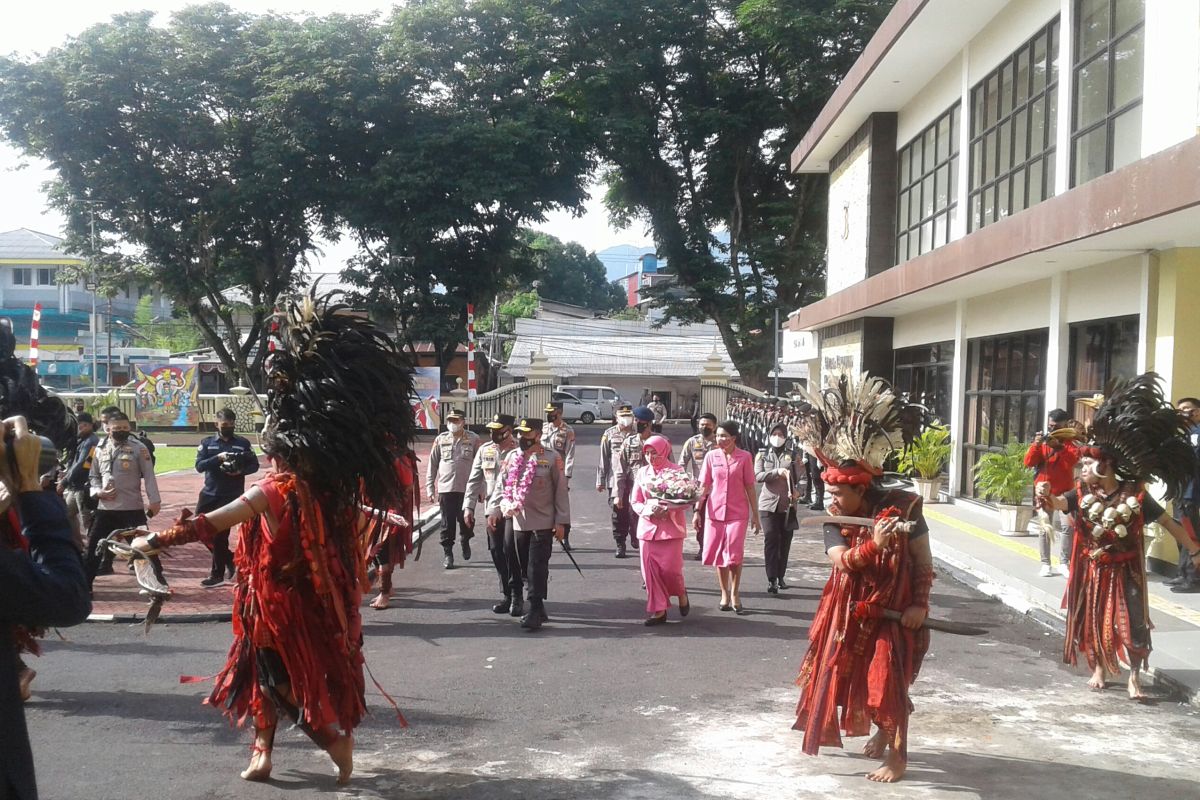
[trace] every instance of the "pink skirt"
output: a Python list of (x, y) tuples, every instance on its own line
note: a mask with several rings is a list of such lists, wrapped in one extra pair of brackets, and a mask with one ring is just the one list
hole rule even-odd
[(670, 609), (670, 597), (681, 597), (686, 594), (683, 573), (683, 538), (678, 538), (654, 540), (642, 540), (640, 548), (641, 569), (647, 592), (647, 614), (656, 615)]
[(707, 518), (704, 525), (703, 565), (724, 568), (741, 565), (744, 557), (744, 547), (749, 521), (745, 519), (724, 521)]

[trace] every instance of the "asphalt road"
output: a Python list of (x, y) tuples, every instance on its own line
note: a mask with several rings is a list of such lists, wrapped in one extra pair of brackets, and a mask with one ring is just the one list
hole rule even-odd
[[(402, 730), (377, 691), (369, 687), (371, 715), (359, 730), (355, 779), (335, 796), (358, 798), (820, 798), (1195, 798), (1200, 715), (1166, 697), (1149, 706), (1133, 705), (1117, 686), (1100, 695), (1086, 691), (1084, 674), (1058, 665), (1062, 639), (941, 575), (934, 586), (936, 615), (989, 627), (990, 635), (974, 638), (937, 635), (915, 690), (909, 779), (895, 786), (870, 785), (862, 776), (876, 764), (857, 754), (859, 740), (811, 759), (800, 752), (800, 734), (790, 730), (797, 693), (792, 681), (806, 646), (806, 631), (827, 573), (817, 535), (803, 531), (793, 547), (790, 590), (778, 599), (765, 593), (760, 540), (750, 539), (744, 602), (754, 613), (742, 618), (716, 610), (716, 577), (690, 558), (684, 563), (694, 612), (685, 620), (647, 629), (637, 559), (614, 560), (604, 499), (593, 488), (600, 425), (580, 430), (572, 539), (585, 574), (582, 579), (560, 553), (551, 563), (550, 624), (534, 635), (522, 631), (514, 619), (489, 612), (499, 590), (480, 537), (475, 559), (448, 573), (440, 568), (436, 541), (421, 560), (397, 574), (397, 602), (384, 613), (365, 609), (368, 662), (380, 684), (395, 696), (412, 726)], [(304, 798), (337, 792), (328, 760), (296, 731), (279, 731), (272, 784), (248, 785), (236, 777), (248, 758), (249, 734), (230, 729), (213, 709), (201, 705), (207, 684), (179, 684), (180, 675), (213, 675), (221, 665), (230, 638), (227, 623), (161, 625), (144, 638), (138, 627), (95, 623), (64, 631), (67, 641), (47, 640), (28, 713), (43, 797), (61, 800), (119, 798)], [(688, 431), (667, 430), (678, 446)]]

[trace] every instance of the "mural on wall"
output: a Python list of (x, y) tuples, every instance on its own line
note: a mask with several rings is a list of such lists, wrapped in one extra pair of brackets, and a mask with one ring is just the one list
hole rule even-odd
[(197, 367), (153, 366), (135, 366), (135, 419), (140, 426), (183, 427), (193, 427), (199, 424), (199, 379)]
[(441, 426), (440, 392), (441, 370), (437, 367), (418, 367), (414, 369), (413, 382), (414, 393), (411, 399), (416, 426), (423, 429), (436, 430)]

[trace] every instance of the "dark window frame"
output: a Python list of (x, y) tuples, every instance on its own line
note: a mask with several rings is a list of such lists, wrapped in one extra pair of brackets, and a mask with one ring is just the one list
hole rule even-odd
[[(1141, 20), (1114, 38), (1111, 32), (1116, 29), (1117, 7), (1123, 0), (1107, 0), (1109, 19), (1109, 37), (1104, 45), (1085, 55), (1081, 54), (1080, 40), (1082, 33), (1080, 22), (1084, 0), (1074, 0), (1075, 29), (1072, 33), (1073, 38), (1072, 98), (1071, 121), (1070, 186), (1074, 187), (1098, 177), (1092, 176), (1082, 181), (1077, 180), (1078, 158), (1078, 141), (1105, 127), (1105, 167), (1100, 176), (1114, 170), (1115, 142), (1114, 132), (1116, 120), (1144, 103), (1144, 83), (1142, 94), (1118, 108), (1113, 108), (1116, 90), (1116, 52), (1125, 41), (1134, 35), (1143, 34), (1143, 43), (1140, 55), (1143, 59), (1143, 82), (1145, 49), (1144, 33), (1145, 29), (1144, 1)], [(1081, 72), (1103, 58), (1108, 61), (1107, 80), (1106, 115), (1082, 129), (1079, 128), (1079, 84)], [(1138, 135), (1139, 147), (1141, 142), (1140, 129)]]
[[(893, 384), (896, 391), (909, 395), (909, 399), (918, 402), (923, 398), (912, 397), (913, 388), (916, 384), (915, 374), (924, 373), (921, 383), (926, 386), (938, 386), (938, 374), (943, 371), (949, 372), (952, 378), (955, 349), (953, 339), (924, 345), (894, 349)], [(935, 394), (935, 401), (929, 407), (930, 413), (937, 417), (943, 425), (949, 425), (953, 400), (952, 387), (944, 398)]]
[[(1112, 371), (1113, 353), (1112, 342), (1118, 326), (1132, 326), (1135, 338), (1139, 335), (1140, 315), (1134, 314), (1069, 323), (1068, 387), (1066, 411), (1079, 418), (1081, 412), (1076, 407), (1077, 401), (1090, 398), (1097, 393), (1102, 393), (1107, 382), (1115, 377), (1133, 378), (1133, 375), (1114, 375)], [(1099, 385), (1090, 387), (1080, 387), (1076, 385), (1076, 373), (1080, 355), (1077, 351), (1075, 334), (1080, 328), (1105, 325), (1103, 336), (1104, 342), (1099, 348), (1103, 355), (1103, 363)]]
[[(1058, 45), (1061, 35), (1060, 17), (1056, 16), (1026, 41), (970, 90), (971, 134), (968, 155), (968, 231), (977, 230), (1054, 196), (1059, 85)], [(1031, 109), (1040, 101), (1045, 109), (1042, 123), (1043, 147), (1036, 151), (1032, 148), (1033, 123)], [(1044, 84), (1036, 90), (1035, 54), (1040, 43), (1044, 43), (1047, 68)], [(1007, 131), (1008, 169), (989, 175), (985, 174), (993, 162), (998, 162), (1003, 131)], [(1031, 202), (1032, 193), (1028, 178), (1030, 169), (1041, 162), (1041, 198)], [(1017, 162), (1016, 119), (1023, 114), (1025, 157)], [(1029, 62), (1024, 99), (1020, 99), (1017, 77), (1022, 56)], [(985, 118), (979, 119), (980, 98), (986, 99), (994, 80), (996, 88), (995, 108), (985, 107)], [(1023, 192), (1020, 208), (1015, 211), (1013, 176), (1023, 175)], [(1000, 91), (1004, 86), (1004, 75), (1009, 69), (1013, 77), (1006, 105)], [(980, 163), (978, 155), (989, 143), (993, 152)], [(994, 199), (988, 215), (985, 200), (989, 192)], [(1002, 207), (999, 196), (1001, 186), (1006, 196)]]
[[(960, 102), (956, 102), (897, 151), (896, 264), (901, 263), (933, 250), (951, 241), (951, 232), (958, 214), (959, 200), (957, 191), (958, 171), (961, 167), (959, 136), (962, 123)], [(937, 205), (938, 174), (944, 166), (947, 178), (946, 205), (941, 207)], [(933, 183), (933, 207), (931, 213), (924, 214), (924, 184), (931, 179)], [(944, 121), (948, 122), (946, 158), (937, 157), (943, 141), (938, 131)], [(927, 224), (933, 227), (928, 246), (923, 246), (921, 233)], [(920, 172), (913, 172), (913, 154), (919, 149)], [(932, 134), (932, 153), (926, 154), (926, 139)], [(918, 210), (915, 223), (911, 208), (915, 196)], [(909, 244), (915, 233), (917, 244), (915, 249)], [(905, 164), (910, 167), (905, 181)]]
[(32, 267), (14, 267), (12, 274), (12, 285), (30, 287), (34, 286), (34, 271)]

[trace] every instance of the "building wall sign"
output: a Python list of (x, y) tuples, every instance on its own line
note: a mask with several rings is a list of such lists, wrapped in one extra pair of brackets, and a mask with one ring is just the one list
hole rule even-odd
[(830, 177), (828, 226), (827, 235), (827, 280), (826, 293), (831, 294), (867, 278), (867, 230), (869, 212), (871, 152), (868, 141), (864, 138)]
[(862, 372), (862, 332), (858, 332), (824, 341), (820, 349), (820, 374), (822, 386), (831, 386), (839, 374), (843, 372), (858, 374)]
[(820, 354), (817, 333), (812, 331), (796, 331), (787, 330), (783, 331), (781, 362), (787, 364), (805, 362), (818, 358)]

